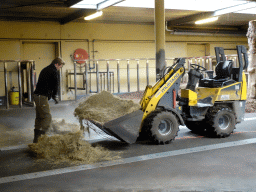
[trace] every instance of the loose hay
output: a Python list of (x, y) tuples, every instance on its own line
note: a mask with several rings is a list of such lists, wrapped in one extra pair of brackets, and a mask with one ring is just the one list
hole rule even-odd
[(119, 153), (115, 153), (108, 150), (100, 146), (93, 147), (91, 144), (84, 140), (82, 140), (82, 132), (77, 132), (75, 133), (69, 133), (62, 135), (55, 135), (50, 137), (46, 135), (41, 136), (38, 141), (38, 143), (29, 144), (30, 150), (36, 154), (36, 158), (40, 160), (40, 159), (47, 160), (53, 163), (58, 164), (64, 162), (73, 164), (82, 163), (86, 163), (88, 164), (106, 160), (112, 160), (120, 158)]
[(83, 119), (92, 120), (96, 121), (102, 124), (109, 121), (130, 113), (140, 109), (140, 105), (131, 100), (122, 99), (106, 91), (103, 91), (99, 93), (89, 97), (84, 101), (78, 104), (80, 105), (75, 109), (75, 116), (79, 118), (80, 123), (81, 123)]
[(47, 130), (47, 135), (61, 134), (70, 133), (70, 132), (74, 133), (79, 131), (80, 129), (79, 125), (74, 123), (68, 123), (64, 120), (66, 119), (56, 118), (54, 118), (52, 121), (51, 125), (48, 131)]

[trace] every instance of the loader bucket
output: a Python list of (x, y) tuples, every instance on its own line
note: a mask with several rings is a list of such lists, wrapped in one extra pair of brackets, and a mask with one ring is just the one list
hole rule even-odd
[(138, 110), (136, 111), (120, 117), (118, 118), (105, 123), (102, 125), (93, 121), (90, 121), (94, 124), (107, 134), (116, 138), (122, 141), (126, 142), (130, 144), (135, 143), (139, 135), (140, 128), (142, 121), (142, 119), (144, 112), (140, 110)]

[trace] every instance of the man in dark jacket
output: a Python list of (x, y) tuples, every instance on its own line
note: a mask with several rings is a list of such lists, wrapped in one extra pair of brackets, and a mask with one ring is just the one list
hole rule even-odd
[(48, 101), (52, 98), (54, 100), (56, 105), (58, 102), (57, 96), (59, 84), (58, 72), (60, 69), (65, 63), (62, 59), (58, 57), (53, 60), (51, 64), (44, 68), (40, 73), (36, 87), (36, 89), (34, 92), (34, 99), (36, 106), (36, 117), (35, 121), (34, 138), (33, 143), (37, 143), (39, 137), (46, 132), (49, 128), (51, 124), (52, 118)]

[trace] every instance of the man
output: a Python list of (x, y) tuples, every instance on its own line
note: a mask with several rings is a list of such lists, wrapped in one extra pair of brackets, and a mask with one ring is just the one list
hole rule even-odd
[(35, 121), (34, 138), (33, 143), (37, 143), (39, 137), (46, 132), (49, 128), (51, 124), (52, 118), (48, 101), (52, 98), (55, 100), (55, 104), (57, 104), (58, 100), (56, 96), (58, 91), (59, 82), (58, 77), (58, 72), (62, 67), (65, 63), (62, 59), (58, 57), (53, 60), (51, 64), (44, 68), (40, 73), (36, 87), (36, 89), (34, 92), (34, 99), (36, 106), (36, 117)]

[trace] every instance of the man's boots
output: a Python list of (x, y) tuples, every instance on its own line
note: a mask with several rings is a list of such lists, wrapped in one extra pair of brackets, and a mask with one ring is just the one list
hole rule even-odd
[(42, 135), (45, 134), (45, 131), (40, 130), (36, 129), (34, 129), (34, 138), (33, 143), (37, 143), (38, 142), (38, 138)]

